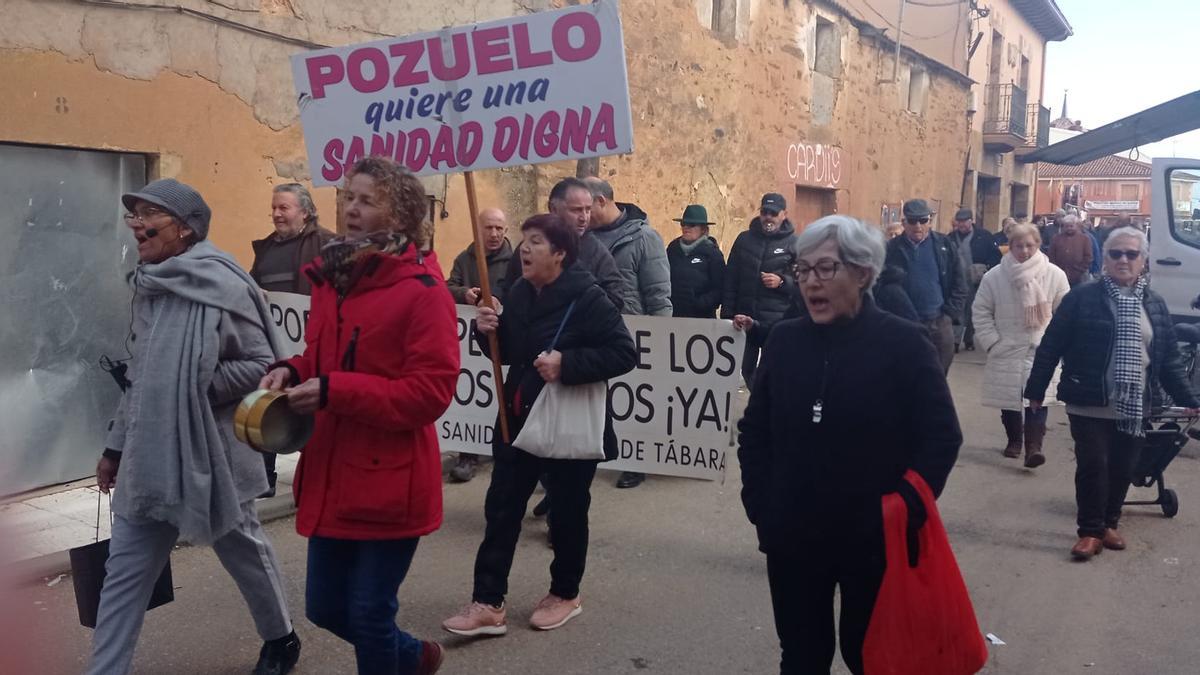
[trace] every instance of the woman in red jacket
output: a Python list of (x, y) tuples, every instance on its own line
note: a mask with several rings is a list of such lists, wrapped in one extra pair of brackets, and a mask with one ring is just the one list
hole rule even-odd
[(434, 673), (442, 661), (442, 647), (435, 642), (419, 641), (396, 626), (397, 591), (407, 572), (420, 537), (436, 530), (442, 522), (441, 463), (434, 424), (450, 404), (460, 365), (454, 305), (433, 252), (424, 251), (430, 240), (425, 192), (417, 178), (387, 159), (370, 158), (359, 161), (348, 175), (342, 205), (346, 236), (332, 240), (305, 272), (314, 285), (304, 354), (275, 365), (261, 382), (263, 388), (286, 390), (293, 411), (315, 414), (315, 431), (303, 454), (294, 479), (298, 533), (310, 538), (307, 569), (306, 617), (354, 645), (359, 673)]

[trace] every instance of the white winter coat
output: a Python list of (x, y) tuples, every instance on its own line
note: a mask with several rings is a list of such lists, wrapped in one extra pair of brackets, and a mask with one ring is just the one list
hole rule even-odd
[[(1030, 374), (1035, 354), (1046, 328), (1035, 330), (1026, 327), (1023, 306), (1004, 265), (998, 265), (987, 272), (983, 277), (972, 307), (976, 346), (987, 353), (982, 395), (982, 405), (1005, 410), (1022, 410), (1024, 406), (1023, 391)], [(1055, 311), (1070, 289), (1065, 273), (1054, 264), (1047, 264), (1041, 279)], [(1048, 391), (1054, 391), (1053, 382)]]

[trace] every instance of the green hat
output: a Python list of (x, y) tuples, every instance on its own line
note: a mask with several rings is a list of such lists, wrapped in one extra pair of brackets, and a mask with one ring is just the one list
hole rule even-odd
[(708, 220), (706, 208), (701, 205), (693, 204), (686, 207), (681, 218), (675, 218), (674, 221), (678, 222), (682, 225), (702, 225), (706, 226), (716, 224)]

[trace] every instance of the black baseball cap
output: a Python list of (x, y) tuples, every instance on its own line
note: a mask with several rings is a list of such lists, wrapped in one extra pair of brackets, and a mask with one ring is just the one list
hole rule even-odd
[(786, 201), (782, 195), (777, 193), (765, 193), (762, 198), (760, 209), (768, 209), (775, 212), (780, 212), (786, 210)]

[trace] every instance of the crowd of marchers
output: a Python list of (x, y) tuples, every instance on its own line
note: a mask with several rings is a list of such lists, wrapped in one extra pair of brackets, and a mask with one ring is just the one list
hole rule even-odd
[[(438, 641), (417, 639), (397, 626), (398, 592), (422, 539), (442, 524), (442, 465), (434, 423), (450, 405), (460, 368), (455, 303), (477, 307), (473, 341), (508, 367), (492, 450), (493, 462), (469, 596), (442, 628), (463, 636), (505, 635), (509, 626), (508, 578), (524, 516), (539, 482), (546, 494), (533, 513), (546, 516), (554, 550), (548, 593), (536, 603), (517, 605), (535, 630), (554, 630), (581, 615), (592, 482), (602, 462), (617, 457), (611, 413), (591, 446), (547, 457), (517, 443), (537, 401), (555, 390), (590, 387), (633, 370), (638, 356), (622, 314), (728, 320), (747, 336), (741, 369), (750, 398), (738, 431), (743, 503), (764, 554), (781, 650), (781, 673), (829, 672), (835, 651), (834, 590), (841, 591), (840, 649), (851, 672), (864, 673), (864, 645), (886, 567), (881, 497), (900, 495), (918, 527), (928, 512), (905, 475), (915, 474), (940, 496), (964, 439), (945, 376), (960, 349), (986, 351), (983, 404), (998, 409), (1009, 442), (1001, 452), (1033, 469), (1046, 462), (1045, 430), (1054, 379), (1075, 440), (1078, 540), (1070, 553), (1078, 561), (1125, 547), (1118, 521), (1155, 393), (1161, 388), (1194, 416), (1197, 405), (1165, 305), (1146, 282), (1147, 235), (1131, 226), (1093, 235), (1066, 213), (1043, 227), (1011, 221), (994, 237), (961, 208), (948, 235), (933, 231), (934, 212), (922, 198), (906, 201), (900, 229), (881, 228), (841, 214), (794, 225), (782, 194), (763, 194), (757, 214), (724, 255), (704, 205), (687, 205), (678, 219), (680, 235), (666, 245), (643, 211), (600, 178), (562, 179), (548, 194), (547, 211), (515, 226), (495, 207), (477, 214), (484, 262), (471, 246), (456, 258), (447, 277), (432, 250), (427, 202), (420, 181), (387, 159), (367, 158), (349, 170), (339, 200), (342, 235), (322, 228), (310, 192), (298, 184), (277, 186), (271, 195), (272, 233), (255, 243), (250, 273), (207, 240), (213, 214), (197, 190), (168, 178), (121, 196), (140, 259), (133, 276), (130, 377), (96, 471), (101, 491), (114, 491), (112, 539), (89, 674), (128, 673), (151, 592), (177, 538), (212, 547), (245, 597), (263, 643), (255, 674), (282, 675), (297, 665), (301, 646), (284, 597), (282, 572), (256, 514), (255, 499), (275, 493), (274, 456), (257, 454), (234, 438), (230, 421), (240, 398), (258, 388), (285, 391), (290, 408), (316, 420), (293, 479), (297, 533), (308, 538), (306, 618), (352, 645), (359, 673), (434, 673), (447, 655)], [(311, 295), (303, 354), (280, 353), (263, 290)], [(481, 459), (464, 453), (451, 468), (452, 480), (471, 480)], [(624, 471), (616, 487), (638, 487), (646, 476)], [(481, 268), (495, 296), (484, 298)]]

